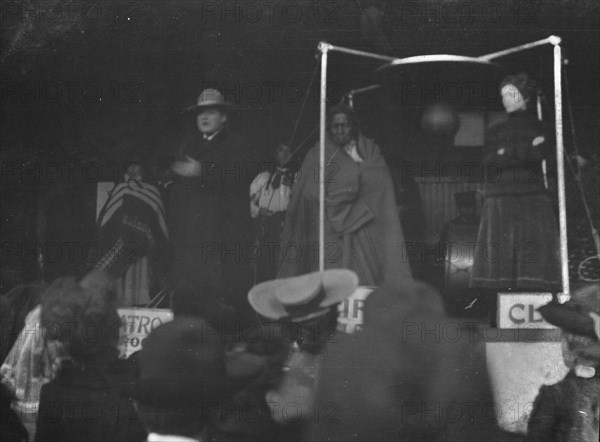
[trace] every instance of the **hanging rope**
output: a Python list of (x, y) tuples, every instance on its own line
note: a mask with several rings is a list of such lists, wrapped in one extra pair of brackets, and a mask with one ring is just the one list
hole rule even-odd
[(319, 68), (319, 63), (316, 63), (309, 82), (299, 114), (296, 120), (294, 128), (289, 141), (286, 145), (291, 146), (295, 139), (296, 134), (302, 115), (304, 112), (309, 94), (315, 79)]
[[(579, 191), (594, 242), (596, 249), (596, 257), (600, 260), (600, 236), (594, 224), (590, 209), (588, 204), (583, 185), (579, 166), (578, 164), (577, 171), (573, 165), (571, 157), (565, 154), (566, 161), (573, 175), (576, 184)], [(565, 69), (564, 71), (566, 91), (567, 107), (573, 140), (573, 144), (575, 155), (579, 156), (578, 146), (576, 140), (576, 134), (571, 99), (570, 101), (569, 83), (567, 75), (567, 70)]]
[(290, 154), (290, 160), (285, 164), (288, 164), (297, 152), (301, 150), (304, 147), (305, 143), (309, 140), (319, 127), (317, 124), (309, 133)]

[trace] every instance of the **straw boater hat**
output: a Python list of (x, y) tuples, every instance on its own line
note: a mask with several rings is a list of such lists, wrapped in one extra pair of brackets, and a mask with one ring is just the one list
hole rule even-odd
[(248, 300), (256, 312), (265, 317), (273, 320), (288, 319), (295, 322), (304, 321), (326, 313), (331, 306), (341, 302), (353, 294), (358, 286), (358, 277), (354, 272), (344, 269), (331, 269), (320, 272), (316, 272), (294, 277), (263, 282), (253, 287), (248, 294)]
[(600, 284), (588, 284), (580, 289), (574, 291), (570, 300), (563, 304), (552, 302), (541, 307), (538, 310), (547, 322), (557, 326), (566, 331), (577, 335), (589, 337), (598, 340), (598, 319), (600, 315)]
[(196, 105), (189, 106), (186, 110), (188, 112), (198, 111), (209, 107), (218, 108), (226, 111), (232, 109), (234, 106), (234, 104), (225, 100), (221, 92), (215, 89), (210, 89), (210, 88), (202, 91), (198, 97)]

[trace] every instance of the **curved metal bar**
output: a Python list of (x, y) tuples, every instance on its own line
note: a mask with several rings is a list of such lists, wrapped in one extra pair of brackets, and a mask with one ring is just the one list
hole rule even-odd
[(557, 36), (552, 35), (544, 39), (529, 43), (518, 46), (504, 50), (477, 57), (484, 61), (489, 61), (489, 60), (501, 57), (525, 50), (527, 50), (539, 46), (547, 44), (557, 45), (561, 43), (561, 38)]
[(554, 70), (556, 145), (559, 210), (561, 264), (562, 286), (564, 299), (568, 299), (570, 290), (568, 275), (568, 261), (564, 170), (563, 158), (564, 154), (562, 123), (562, 93), (561, 76), (562, 58), (560, 45), (561, 41), (560, 37), (552, 35), (544, 39), (478, 57), (473, 57), (444, 54), (438, 54), (415, 56), (401, 59), (352, 49), (334, 46), (324, 42), (319, 42), (319, 49), (322, 55), (321, 64), (321, 76), (320, 161), (320, 212), (319, 253), (320, 269), (323, 270), (324, 253), (324, 175), (325, 115), (327, 52), (334, 51), (386, 61), (390, 62), (379, 69), (391, 66), (433, 62), (464, 62), (493, 65), (490, 60), (546, 44), (554, 44)]
[(429, 55), (423, 55), (407, 57), (407, 58), (396, 59), (389, 64), (391, 66), (422, 63), (435, 62), (464, 62), (490, 65), (495, 64), (480, 57), (473, 57), (456, 55), (446, 54), (431, 54)]
[(370, 58), (391, 62), (397, 59), (397, 57), (394, 57), (382, 55), (364, 51), (356, 50), (348, 48), (337, 46), (332, 45), (324, 42), (319, 42), (319, 50), (323, 51), (324, 47), (326, 50), (335, 51), (352, 55), (355, 55)]

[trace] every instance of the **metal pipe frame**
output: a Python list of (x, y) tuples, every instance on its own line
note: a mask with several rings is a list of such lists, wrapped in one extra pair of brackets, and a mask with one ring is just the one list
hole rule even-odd
[[(553, 35), (544, 39), (478, 57), (481, 61), (488, 61), (515, 53), (547, 44), (554, 45), (554, 89), (557, 169), (559, 214), (561, 270), (563, 296), (562, 300), (569, 300), (570, 288), (568, 273), (568, 258), (564, 164), (563, 160), (564, 154), (563, 124), (562, 111), (562, 65), (561, 38)], [(324, 271), (324, 260), (325, 178), (325, 141), (327, 82), (327, 69), (328, 53), (332, 51), (380, 60), (395, 64), (401, 64), (404, 59), (336, 46), (323, 42), (319, 42), (318, 49), (321, 53), (320, 133), (319, 198), (319, 270)], [(410, 57), (418, 62), (418, 57)]]

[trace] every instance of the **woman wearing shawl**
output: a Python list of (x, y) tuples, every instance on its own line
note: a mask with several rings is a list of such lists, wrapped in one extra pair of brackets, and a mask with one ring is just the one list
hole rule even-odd
[(161, 193), (157, 187), (144, 181), (141, 164), (131, 163), (124, 176), (124, 182), (115, 185), (98, 217), (97, 243), (102, 254), (94, 265), (94, 269), (105, 271), (119, 281), (119, 303), (123, 306), (146, 305), (151, 301), (153, 285), (161, 282), (161, 269), (166, 263), (167, 247), (169, 236)]
[[(7, 355), (0, 368), (1, 382), (10, 394), (14, 396), (13, 407), (29, 434), (29, 439), (32, 440), (36, 431), (36, 422), (38, 415), (38, 409), (41, 387), (54, 378), (62, 360), (65, 354), (61, 344), (57, 340), (51, 341), (45, 339), (45, 331), (40, 328), (43, 305), (50, 305), (52, 300), (57, 299), (66, 291), (75, 286), (75, 279), (68, 277), (56, 279), (41, 295), (35, 297), (39, 303), (27, 315), (19, 334)], [(3, 325), (9, 326), (9, 322)]]
[[(408, 261), (404, 258), (404, 239), (398, 215), (390, 172), (378, 146), (360, 133), (357, 117), (351, 108), (341, 104), (333, 107), (328, 114), (327, 124), (328, 134), (325, 147), (325, 184), (326, 188), (325, 215), (325, 268), (346, 268), (355, 271), (359, 277), (360, 285), (390, 285), (397, 286), (412, 279)], [(279, 278), (302, 274), (318, 270), (319, 158), (319, 147), (317, 146), (308, 152), (293, 188), (282, 239)]]

